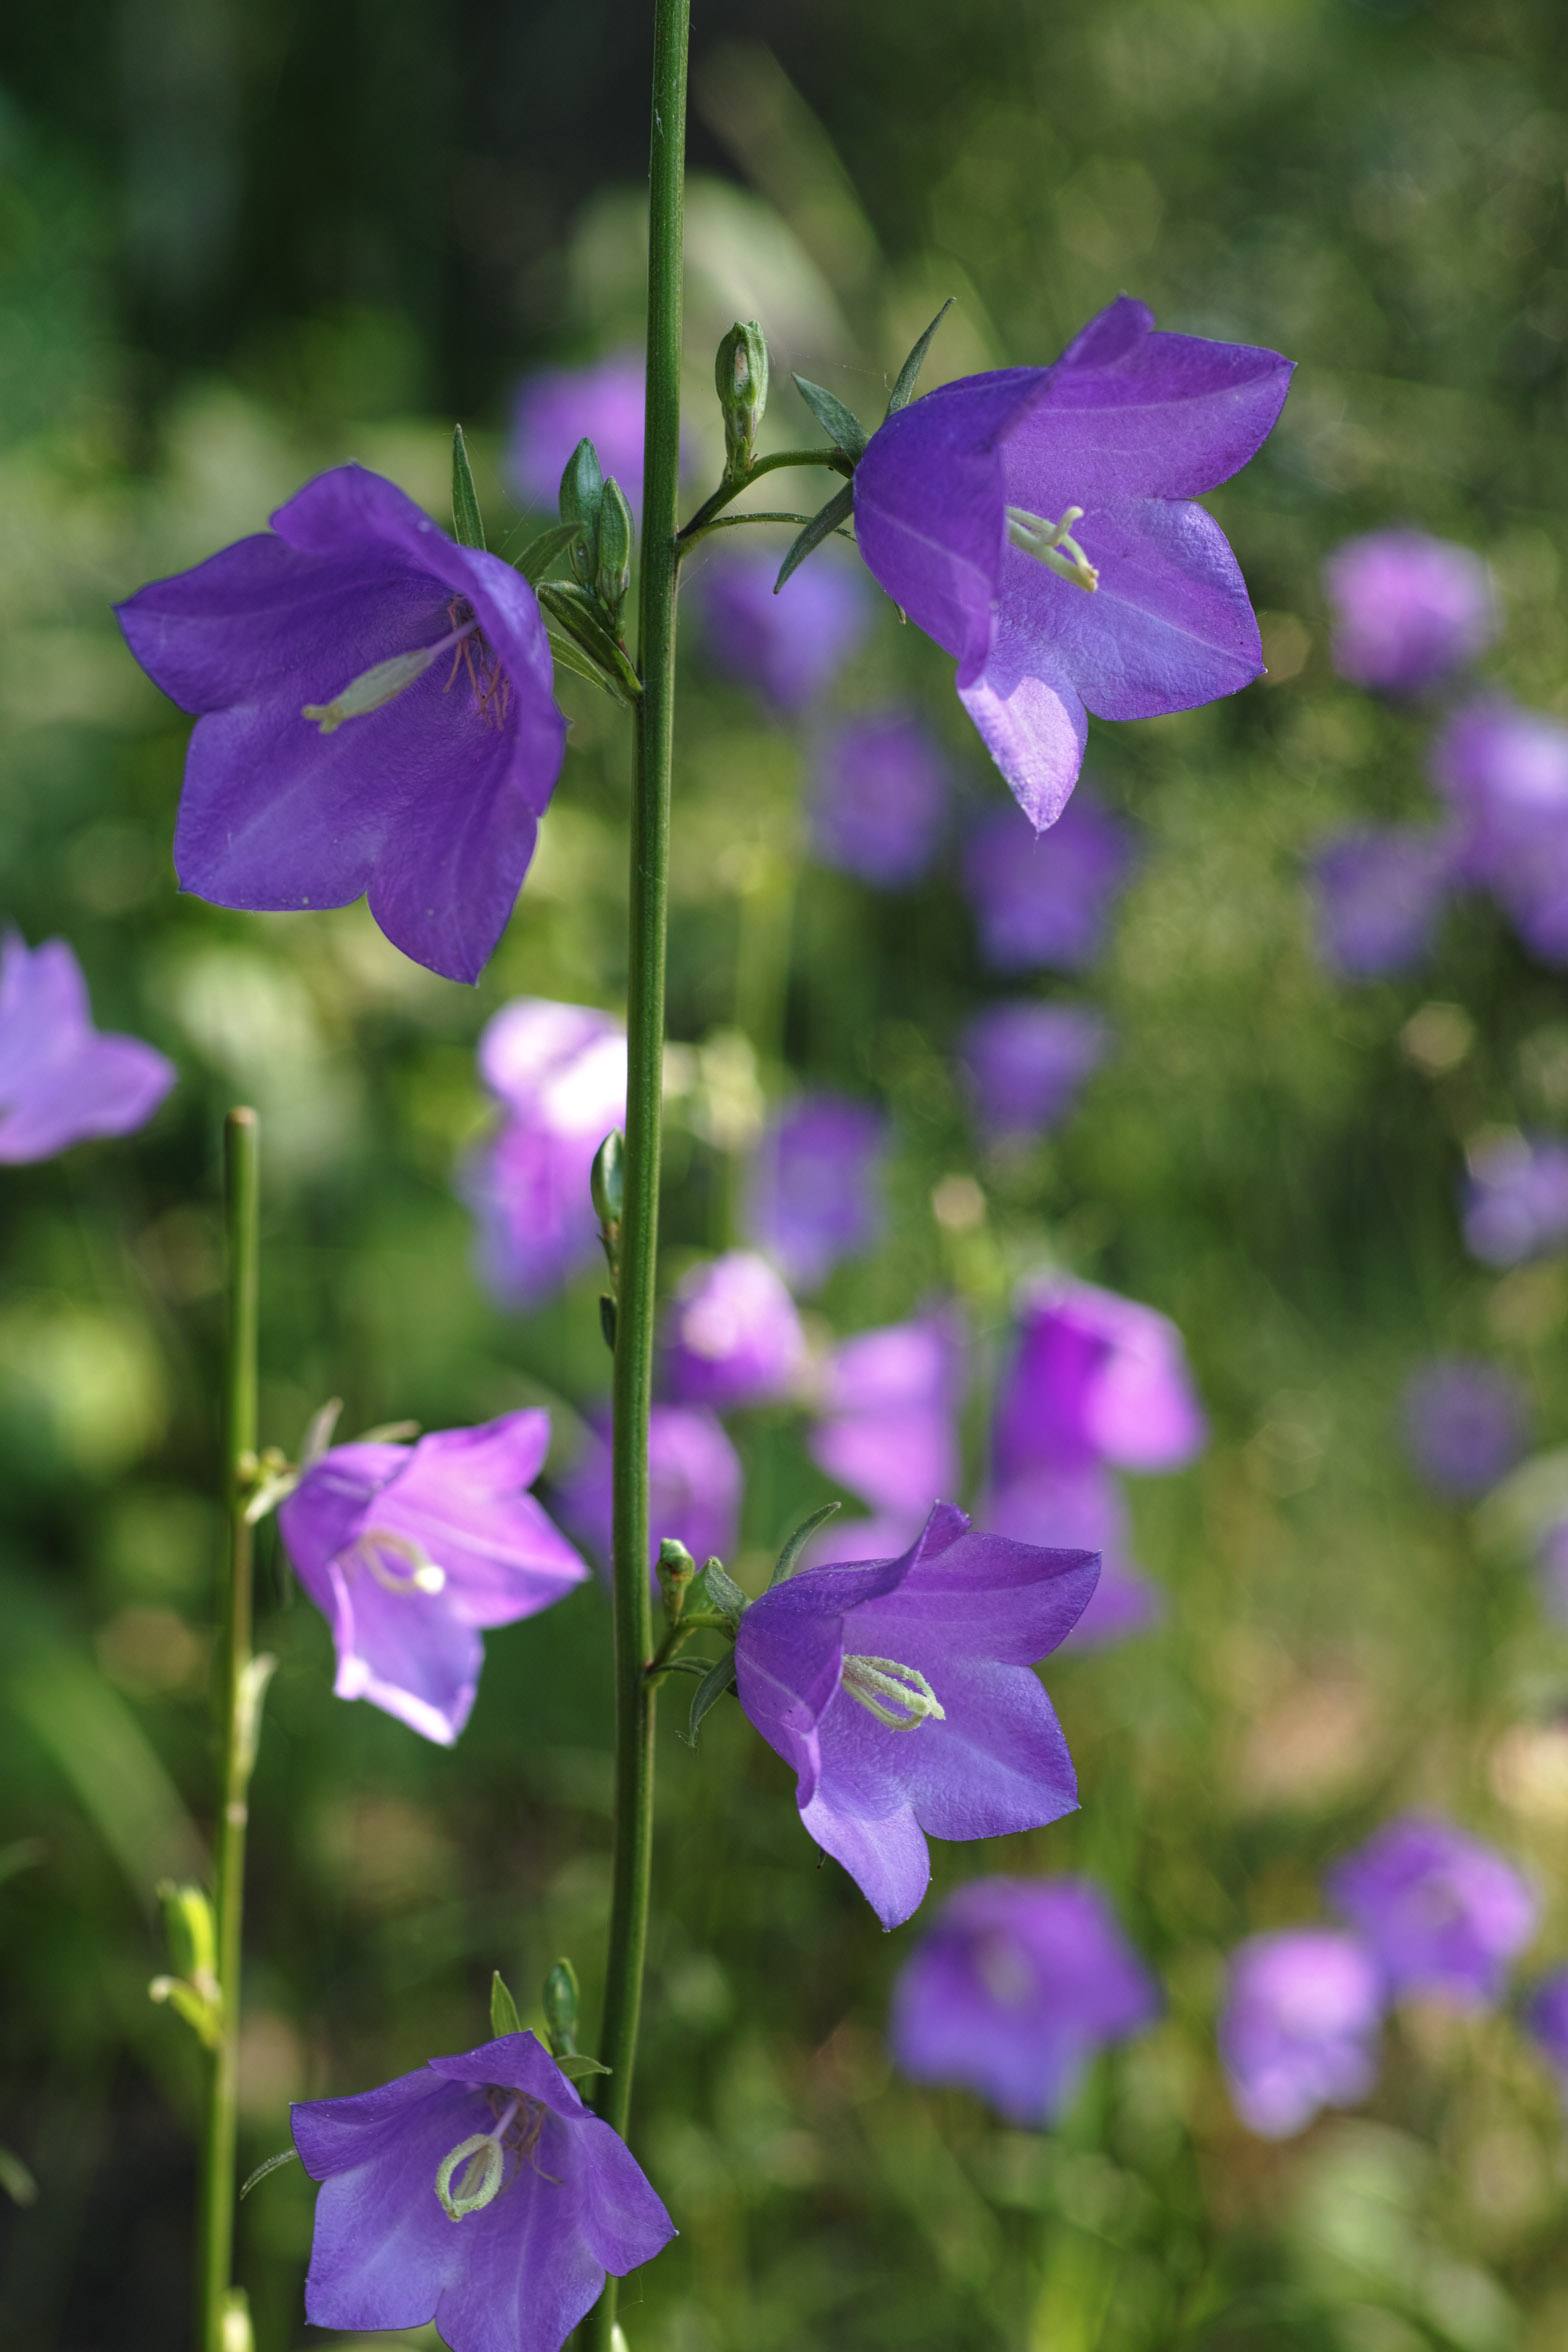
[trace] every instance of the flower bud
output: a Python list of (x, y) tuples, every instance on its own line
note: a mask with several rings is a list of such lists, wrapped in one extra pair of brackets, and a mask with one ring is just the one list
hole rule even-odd
[(623, 1212), (624, 1158), (624, 1140), (619, 1130), (611, 1130), (600, 1146), (592, 1165), (590, 1182), (593, 1205), (601, 1226), (608, 1229), (619, 1225)]
[(686, 1596), (695, 1575), (695, 1561), (686, 1546), (676, 1538), (664, 1537), (661, 1542), (656, 1567), (656, 1573), (667, 1620), (672, 1626), (678, 1621), (684, 1609)]
[(722, 339), (715, 360), (716, 387), (724, 421), (726, 444), (726, 477), (738, 477), (748, 469), (754, 457), (756, 441), (765, 410), (769, 383), (769, 362), (766, 341), (758, 322), (737, 322)]
[(598, 557), (594, 584), (599, 600), (617, 628), (629, 585), (633, 527), (631, 509), (623, 491), (613, 478), (605, 480), (599, 516)]
[(557, 503), (562, 523), (579, 525), (579, 537), (571, 544), (570, 559), (574, 573), (582, 585), (592, 587), (598, 566), (598, 542), (600, 514), (604, 493), (604, 478), (592, 440), (584, 438), (576, 447), (562, 475)]
[(552, 2055), (558, 2058), (574, 2051), (579, 2014), (579, 1988), (574, 1968), (569, 1960), (563, 1958), (553, 1965), (545, 1980), (542, 1997), (548, 2039)]

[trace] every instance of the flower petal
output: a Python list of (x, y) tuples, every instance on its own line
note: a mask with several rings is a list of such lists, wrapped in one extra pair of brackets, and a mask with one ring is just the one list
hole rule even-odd
[(814, 1794), (799, 1806), (803, 1825), (818, 1846), (838, 1860), (853, 1878), (887, 1930), (909, 1918), (923, 1899), (930, 1880), (929, 1849), (913, 1808), (897, 1778), (888, 1771), (880, 1742), (921, 1736), (890, 1732), (842, 1691), (834, 1699), (822, 1726), (822, 1768)]
[(1098, 1552), (1048, 1549), (969, 1529), (938, 1552), (927, 1547), (915, 1558), (897, 1588), (870, 1597), (847, 1618), (844, 1631), (845, 1650), (903, 1657), (930, 1672), (929, 1660), (897, 1645), (914, 1642), (941, 1661), (955, 1654), (1030, 1667), (1056, 1648), (1080, 1617), (1095, 1588), (1099, 1571)]
[[(334, 1694), (343, 1699), (366, 1698), (439, 1745), (453, 1745), (472, 1709), (484, 1652), (479, 1633), (456, 1613), (445, 1595), (389, 1588), (379, 1580), (369, 1558), (349, 1551), (331, 1564), (329, 1618), (338, 1655)], [(389, 1553), (385, 1568), (393, 1578), (407, 1575), (406, 1562)]]
[[(1070, 674), (1049, 638), (1035, 626), (1029, 601), (1013, 596), (997, 615), (994, 636), (976, 665), (959, 669), (958, 695), (1024, 813), (1040, 831), (1054, 822), (1067, 802), (1081, 769), (1087, 734), (1085, 705)], [(1041, 571), (1043, 580), (1081, 598), (1084, 592)]]
[(1005, 541), (1003, 474), (996, 438), (1032, 386), (1034, 371), (1018, 371), (927, 396), (894, 415), (875, 433), (854, 475), (856, 537), (863, 558), (883, 588), (921, 629), (960, 661), (979, 660), (987, 641)]
[(351, 2329), (419, 2327), (433, 2320), (443, 2289), (458, 2273), (472, 2246), (446, 2216), (435, 2194), (435, 2174), (446, 2153), (482, 2124), (483, 2107), (470, 2092), (421, 2068), (375, 2090), (351, 2097), (296, 2104), (290, 2115), (294, 2140), (308, 2175), (321, 2183), (305, 2296), (307, 2318), (313, 2325)]
[(467, 1624), (483, 1627), (509, 1623), (549, 1605), (590, 1573), (584, 1560), (525, 1488), (542, 1466), (549, 1441), (549, 1415), (527, 1409), (478, 1427), (432, 1433), (418, 1442), (363, 1516), (363, 1527), (384, 1528), (416, 1543), (447, 1575), (443, 1600)]

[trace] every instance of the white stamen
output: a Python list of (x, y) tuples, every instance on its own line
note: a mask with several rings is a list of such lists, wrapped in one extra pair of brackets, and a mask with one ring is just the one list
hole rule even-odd
[[(502, 2188), (504, 2165), (501, 2141), (521, 2102), (513, 2098), (490, 2133), (472, 2135), (450, 2151), (439, 2166), (435, 2181), (436, 2194), (446, 2213), (455, 2222), (489, 2205)], [(461, 2167), (462, 2176), (454, 2189), (453, 2180)]]
[(1086, 511), (1079, 506), (1068, 506), (1059, 522), (1053, 523), (1020, 508), (1010, 506), (1005, 509), (1009, 540), (1019, 549), (1090, 593), (1099, 585), (1099, 573), (1071, 534), (1071, 527)]
[(344, 1553), (345, 1561), (365, 1568), (385, 1590), (403, 1598), (413, 1593), (436, 1595), (445, 1589), (447, 1573), (429, 1558), (418, 1542), (389, 1530), (373, 1528), (364, 1532)]
[(916, 1729), (926, 1719), (945, 1720), (945, 1713), (925, 1676), (919, 1670), (900, 1661), (869, 1654), (845, 1654), (842, 1667), (842, 1686), (883, 1725), (896, 1730)]
[(347, 720), (381, 709), (419, 679), (439, 656), (465, 640), (478, 626), (472, 619), (430, 646), (380, 661), (348, 683), (328, 704), (302, 706), (301, 717), (318, 723), (321, 735), (330, 735)]

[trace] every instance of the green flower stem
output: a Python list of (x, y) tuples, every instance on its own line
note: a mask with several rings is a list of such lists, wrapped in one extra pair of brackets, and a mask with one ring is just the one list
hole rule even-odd
[(255, 1111), (239, 1107), (228, 1114), (224, 1132), (224, 1195), (227, 1309), (223, 1374), (224, 1505), (228, 1524), (228, 1558), (221, 1613), (217, 1722), (221, 1747), (215, 1853), (216, 1970), (221, 1999), (220, 2031), (210, 2067), (201, 2175), (198, 2233), (198, 2343), (202, 2352), (225, 2352), (225, 2317), (230, 2301), (236, 2186), (237, 2074), (247, 1801), (258, 1699), (252, 1673), (252, 1529), (245, 1512), (256, 1455), (257, 1381), (259, 1130)]
[[(847, 459), (837, 449), (829, 448), (776, 452), (754, 461), (741, 476), (721, 484), (676, 534), (677, 547), (682, 552), (712, 525), (713, 518), (764, 475), (781, 468), (809, 467), (834, 471), (847, 476), (852, 470)], [(734, 521), (753, 519), (796, 519), (790, 518), (736, 517)]]

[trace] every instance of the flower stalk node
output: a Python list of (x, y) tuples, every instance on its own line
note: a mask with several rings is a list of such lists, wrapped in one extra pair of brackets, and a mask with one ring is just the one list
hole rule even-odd
[(945, 1712), (926, 1677), (918, 1669), (896, 1660), (869, 1654), (848, 1654), (843, 1659), (842, 1687), (882, 1724), (894, 1730), (912, 1730), (928, 1719), (945, 1720)]

